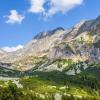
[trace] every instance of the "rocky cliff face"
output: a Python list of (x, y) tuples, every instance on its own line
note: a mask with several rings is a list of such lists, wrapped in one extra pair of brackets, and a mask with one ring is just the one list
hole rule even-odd
[[(100, 61), (100, 15), (99, 17), (93, 20), (86, 21), (82, 21), (68, 30), (64, 30), (64, 29), (60, 27), (51, 31), (45, 32), (43, 32), (37, 35), (28, 43), (24, 46), (24, 48), (18, 51), (10, 53), (0, 59), (0, 61), (12, 63), (12, 68), (15, 68), (23, 70), (28, 70), (32, 68), (35, 68), (35, 70), (47, 71), (54, 70), (59, 70), (61, 71), (66, 69), (68, 72), (68, 70), (72, 72), (73, 72), (73, 67), (72, 65), (78, 64), (74, 69), (76, 68), (79, 73), (80, 71), (80, 62), (83, 67), (83, 69), (85, 69), (87, 68), (89, 64), (94, 63), (92, 62), (99, 63)], [(70, 68), (68, 67), (71, 66)], [(74, 72), (75, 74), (75, 71)]]

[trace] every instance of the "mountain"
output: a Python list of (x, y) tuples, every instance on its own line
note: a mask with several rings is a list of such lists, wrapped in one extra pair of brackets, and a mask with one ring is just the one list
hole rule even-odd
[(64, 28), (60, 27), (57, 28), (53, 30), (51, 30), (47, 32), (42, 32), (36, 35), (33, 39), (39, 39), (43, 38), (47, 36), (50, 36), (54, 34), (58, 31), (64, 31)]
[[(60, 70), (58, 71), (67, 70), (68, 75), (71, 71), (73, 74), (81, 72), (81, 71), (79, 66), (81, 66), (79, 63), (83, 64), (83, 67), (81, 67), (85, 70), (90, 65), (93, 63), (97, 63), (97, 65), (100, 61), (100, 20), (100, 16), (95, 19), (86, 21), (82, 21), (77, 24), (71, 28), (66, 30), (61, 27), (59, 27), (53, 30), (46, 32), (42, 32), (36, 35), (30, 42), (25, 45), (24, 44), (24, 48), (15, 52), (9, 53), (5, 56), (1, 58), (0, 59), (1, 62), (13, 63), (12, 64), (11, 68), (22, 70), (28, 70), (32, 69), (32, 68), (36, 70), (43, 71)], [(75, 64), (79, 64), (80, 65), (77, 65), (78, 68), (73, 68), (75, 67), (71, 66)], [(76, 69), (77, 69), (77, 71), (73, 70)], [(70, 66), (72, 67), (69, 67)]]
[(100, 16), (95, 19), (86, 21), (81, 21), (77, 24), (69, 29), (64, 29), (61, 27), (56, 28), (56, 29), (45, 32), (41, 32), (34, 37), (33, 38), (33, 39), (26, 44), (24, 46), (22, 49), (12, 52), (8, 53), (0, 49), (0, 100), (7, 100), (9, 97), (9, 100), (42, 100), (100, 100)]

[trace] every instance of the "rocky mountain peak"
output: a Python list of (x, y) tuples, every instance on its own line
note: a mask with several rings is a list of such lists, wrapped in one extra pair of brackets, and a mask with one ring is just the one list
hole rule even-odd
[(64, 31), (64, 28), (60, 27), (57, 28), (46, 32), (41, 32), (36, 35), (33, 39), (41, 39), (45, 37), (50, 36), (54, 34), (59, 31)]
[[(27, 69), (29, 69), (37, 64), (38, 63), (32, 61), (36, 61), (34, 60), (39, 61), (37, 58), (46, 56), (45, 57), (47, 61), (47, 62), (43, 62), (43, 67), (45, 63), (46, 68), (47, 67), (49, 62), (50, 65), (50, 62), (59, 58), (60, 59), (70, 59), (75, 63), (79, 61), (84, 61), (89, 60), (98, 61), (100, 58), (99, 40), (100, 36), (100, 17), (97, 18), (92, 20), (85, 21), (83, 20), (71, 28), (67, 30), (64, 30), (64, 28), (60, 27), (57, 28), (46, 32), (42, 32), (38, 34), (30, 41), (26, 44), (22, 50), (10, 54), (0, 59), (2, 61), (14, 63), (16, 62), (20, 62), (21, 65), (18, 66), (24, 65), (22, 66), (26, 66)], [(92, 35), (90, 34), (91, 33), (96, 35)], [(24, 60), (27, 58), (29, 60)], [(25, 70), (24, 68), (20, 67)], [(30, 68), (27, 67), (31, 66), (30, 67)], [(50, 68), (52, 69), (51, 66)], [(31, 65), (30, 63), (31, 61)], [(42, 66), (41, 64), (40, 66)], [(98, 34), (95, 34), (96, 33)], [(99, 41), (96, 41), (97, 40)]]
[[(73, 27), (73, 31), (74, 29), (76, 32), (76, 29), (78, 34), (88, 31), (86, 32), (93, 31), (95, 30), (96, 32), (99, 28), (100, 24), (100, 17), (99, 15), (96, 19), (88, 20), (87, 21), (83, 20), (81, 21)], [(99, 32), (100, 32), (100, 31), (99, 30)]]
[(74, 26), (74, 28), (75, 28), (79, 29), (86, 21), (85, 20), (81, 20), (79, 23)]

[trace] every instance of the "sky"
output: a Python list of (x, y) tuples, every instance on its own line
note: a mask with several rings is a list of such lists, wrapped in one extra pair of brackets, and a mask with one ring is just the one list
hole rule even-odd
[(22, 45), (26, 44), (29, 41), (37, 34), (40, 32), (54, 29), (58, 27), (62, 27), (66, 29), (71, 27), (80, 21), (83, 20), (93, 19), (100, 15), (100, 0), (0, 0), (0, 48), (11, 49), (15, 49), (16, 45), (18, 50), (18, 48), (22, 48)]

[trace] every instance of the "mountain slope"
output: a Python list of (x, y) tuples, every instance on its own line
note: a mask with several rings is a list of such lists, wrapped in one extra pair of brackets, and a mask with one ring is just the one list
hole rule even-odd
[[(15, 52), (9, 53), (5, 56), (1, 58), (0, 59), (1, 62), (4, 62), (11, 63), (11, 68), (21, 70), (29, 70), (33, 68), (34, 69), (37, 71), (46, 71), (57, 70), (62, 71), (67, 69), (68, 73), (71, 71), (74, 73), (75, 73), (74, 69), (76, 69), (77, 69), (77, 73), (79, 73), (82, 71), (79, 69), (82, 65), (84, 70), (93, 62), (98, 63), (100, 62), (100, 25), (100, 16), (95, 19), (87, 21), (82, 21), (71, 28), (67, 30), (64, 30), (64, 29), (60, 27), (51, 31), (45, 32), (40, 33), (34, 37), (31, 41), (24, 46), (24, 48)], [(75, 66), (75, 68), (74, 67), (70, 69), (69, 66)]]
[(30, 100), (58, 100), (58, 98), (60, 98), (59, 100), (100, 100), (100, 15), (99, 17), (93, 20), (86, 21), (82, 21), (68, 30), (64, 30), (62, 27), (58, 28), (51, 31), (45, 32), (40, 33), (34, 37), (31, 41), (24, 46), (24, 48), (19, 50), (15, 52), (8, 53), (4, 52), (1, 49), (0, 54), (0, 91), (1, 89), (0, 96), (0, 100), (7, 99), (9, 98), (13, 100), (15, 99)]

